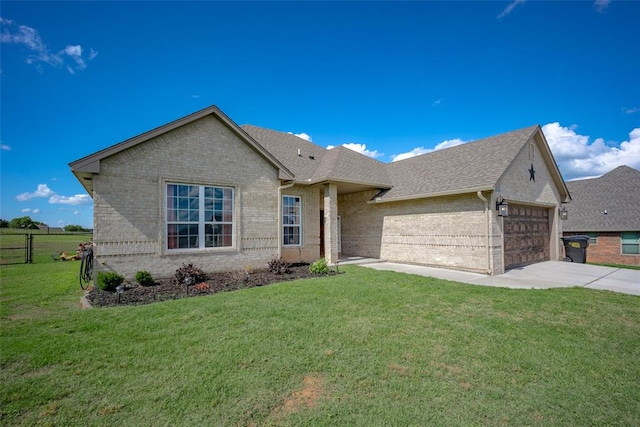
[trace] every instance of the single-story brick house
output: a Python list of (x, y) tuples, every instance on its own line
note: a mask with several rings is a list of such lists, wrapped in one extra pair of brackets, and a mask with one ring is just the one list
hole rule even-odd
[[(212, 106), (70, 163), (71, 170), (94, 200), (94, 243), (98, 269), (110, 269), (131, 278), (138, 270), (146, 270), (158, 277), (171, 275), (183, 262), (193, 262), (207, 271), (240, 270), (265, 267), (270, 259), (282, 256), (287, 261), (313, 261), (323, 256), (335, 264), (342, 254), (497, 274), (513, 267), (539, 261), (562, 259), (560, 206), (571, 198), (539, 125), (395, 162), (383, 163), (343, 147), (327, 149), (293, 135), (248, 125), (240, 127), (216, 107)], [(509, 216), (499, 216), (498, 203), (508, 203)]]
[(591, 237), (587, 252), (587, 262), (610, 263), (640, 266), (640, 171), (627, 166), (621, 166), (600, 177), (566, 182), (573, 198), (572, 203), (567, 207), (568, 219), (562, 223), (564, 236), (577, 235), (587, 235)]

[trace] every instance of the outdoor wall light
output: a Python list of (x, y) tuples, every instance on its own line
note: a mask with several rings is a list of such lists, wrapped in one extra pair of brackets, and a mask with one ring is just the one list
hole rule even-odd
[(509, 216), (508, 215), (508, 203), (502, 198), (500, 198), (496, 200), (496, 209), (498, 212), (498, 216), (505, 217)]
[(562, 220), (567, 220), (568, 218), (568, 212), (565, 207), (562, 207), (559, 212), (560, 218)]

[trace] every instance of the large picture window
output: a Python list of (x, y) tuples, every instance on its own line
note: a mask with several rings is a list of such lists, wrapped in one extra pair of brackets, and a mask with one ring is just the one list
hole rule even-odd
[(282, 223), (283, 225), (283, 245), (287, 246), (288, 245), (293, 246), (302, 244), (302, 217), (301, 196), (283, 196), (283, 213), (282, 211), (283, 219)]
[(234, 193), (233, 188), (182, 184), (167, 184), (166, 191), (167, 226), (167, 249), (198, 249), (224, 247), (233, 247), (234, 223)]
[(622, 254), (630, 254), (634, 255), (636, 254), (640, 254), (640, 233), (636, 232), (622, 232), (621, 235), (621, 248)]

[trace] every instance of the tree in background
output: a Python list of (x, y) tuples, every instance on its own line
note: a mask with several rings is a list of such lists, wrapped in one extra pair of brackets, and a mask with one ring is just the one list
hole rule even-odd
[(89, 232), (90, 230), (78, 225), (69, 224), (69, 225), (64, 226), (64, 230), (68, 232)]
[(14, 218), (9, 221), (9, 227), (11, 228), (34, 229), (38, 229), (38, 224), (47, 225), (42, 223), (33, 221), (29, 216), (25, 216), (21, 217)]
[(2, 219), (0, 219), (0, 228), (8, 228), (9, 226), (9, 221)]

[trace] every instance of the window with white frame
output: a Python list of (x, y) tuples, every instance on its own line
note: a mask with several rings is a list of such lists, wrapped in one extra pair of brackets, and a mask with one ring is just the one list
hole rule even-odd
[(589, 244), (590, 246), (597, 245), (598, 241), (598, 233), (591, 233), (586, 233), (586, 234), (589, 238)]
[(635, 255), (640, 254), (640, 232), (624, 232), (620, 234), (621, 238), (621, 250), (622, 254), (628, 254)]
[(297, 246), (302, 244), (302, 217), (301, 196), (283, 196), (282, 210), (283, 238), (283, 245), (288, 246)]
[(234, 189), (230, 187), (223, 187), (169, 183), (166, 187), (166, 232), (167, 250), (184, 249), (227, 248), (234, 246)]

